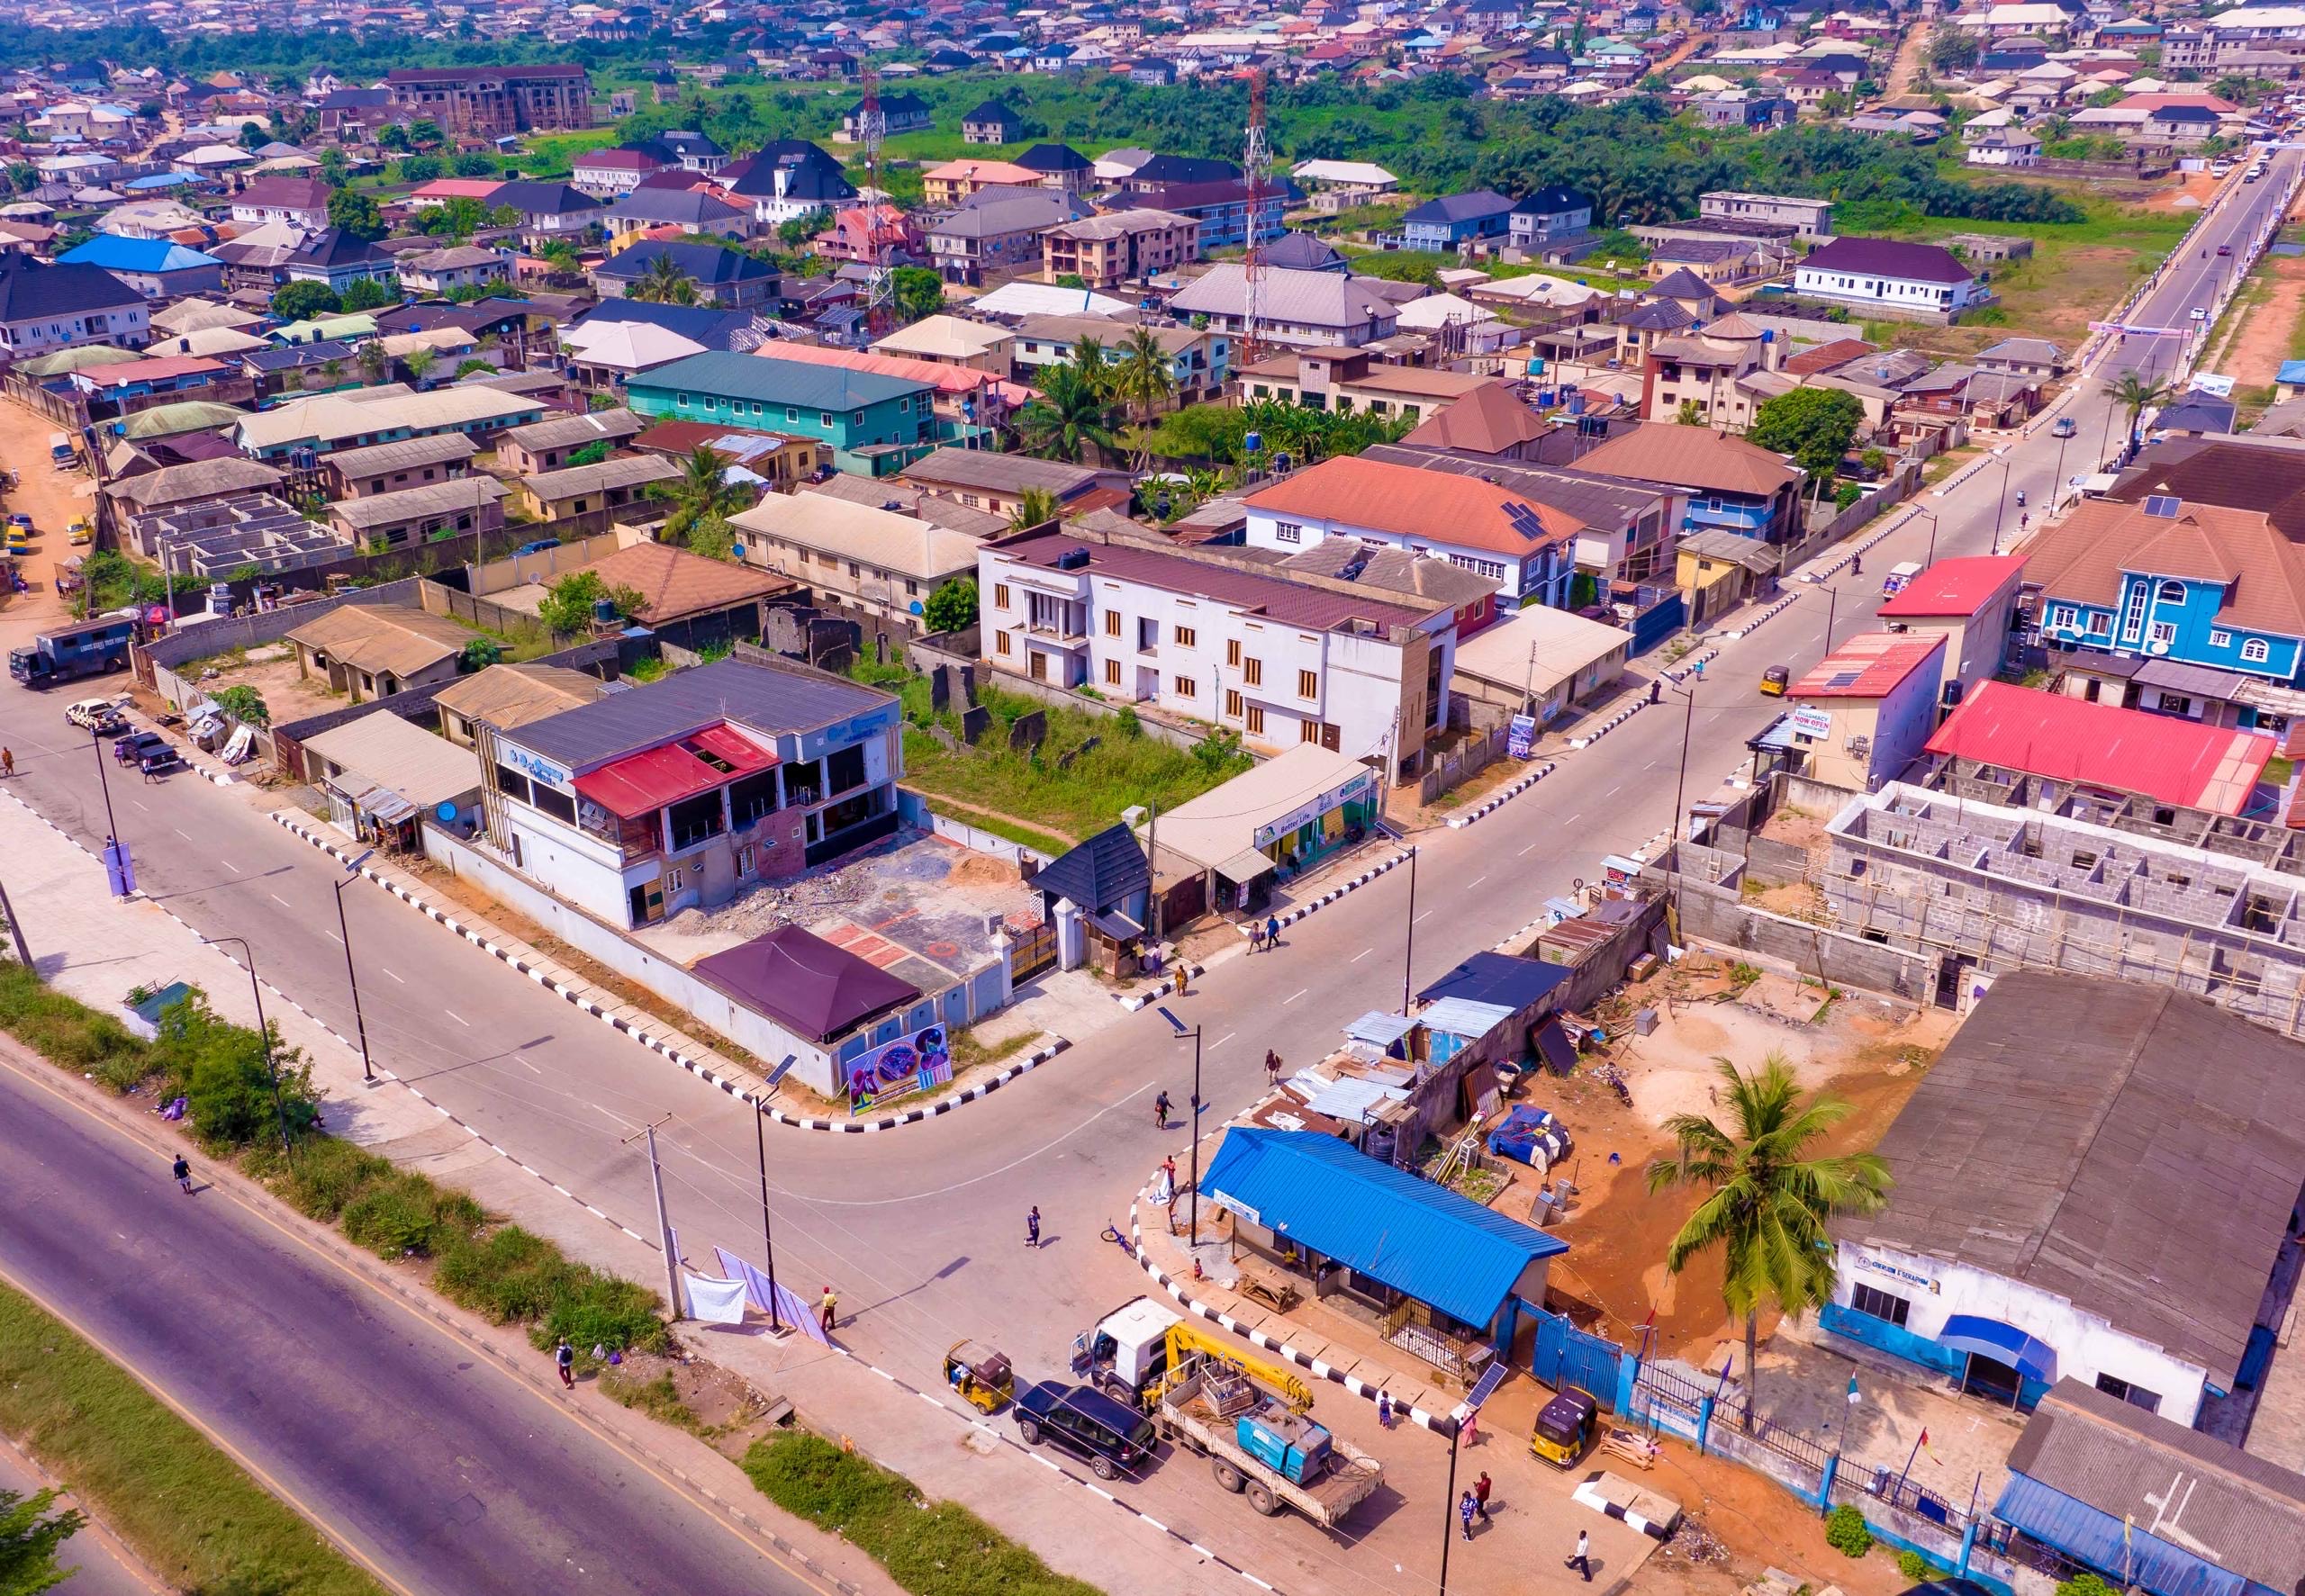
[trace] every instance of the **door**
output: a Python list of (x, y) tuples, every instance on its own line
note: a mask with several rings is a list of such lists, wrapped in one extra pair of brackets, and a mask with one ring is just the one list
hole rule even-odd
[(1048, 679), (1047, 671), (1047, 656), (1045, 651), (1037, 649), (1028, 650), (1028, 679), (1037, 681), (1044, 681)]

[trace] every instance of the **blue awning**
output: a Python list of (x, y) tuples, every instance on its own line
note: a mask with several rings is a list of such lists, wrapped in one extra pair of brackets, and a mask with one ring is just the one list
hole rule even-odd
[(2125, 1528), (2124, 1520), (2020, 1474), (2012, 1474), (1993, 1506), (1992, 1514), (2037, 1541), (2118, 1579), (2125, 1573), (2139, 1588), (2156, 1596), (2242, 1596), (2248, 1581), (2137, 1527)]
[(2056, 1354), (2050, 1347), (2012, 1325), (1979, 1316), (1956, 1315), (1950, 1317), (1935, 1339), (1941, 1345), (1957, 1352), (1970, 1353), (2011, 1366), (2022, 1375), (2044, 1384), (2054, 1384)]

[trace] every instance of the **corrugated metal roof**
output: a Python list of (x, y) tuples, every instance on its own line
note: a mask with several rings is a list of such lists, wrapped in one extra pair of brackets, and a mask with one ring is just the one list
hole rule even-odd
[(2128, 1578), (2141, 1589), (2160, 1596), (2242, 1596), (2246, 1581), (2140, 1528), (2128, 1530), (2124, 1521), (2020, 1474), (2011, 1477), (1994, 1503), (1993, 1515), (2039, 1541), (2079, 1561)]
[(1436, 1004), (1450, 998), (1469, 999), (1517, 1010), (1535, 1003), (1568, 978), (1571, 973), (1567, 968), (1540, 960), (1483, 951), (1469, 957), (1418, 994), (1419, 1002)]
[(1406, 1101), (1407, 1091), (1361, 1077), (1345, 1077), (1325, 1086), (1305, 1102), (1306, 1109), (1342, 1121), (1358, 1121), (1369, 1110), (1388, 1102)]
[(767, 734), (807, 731), (857, 716), (893, 701), (888, 694), (827, 674), (726, 660), (685, 670), (633, 691), (613, 695), (523, 726), (515, 741), (538, 753), (572, 766), (592, 766), (637, 749), (662, 745), (710, 724), (728, 719)]
[(2073, 781), (2235, 816), (2246, 807), (2276, 748), (2272, 738), (2229, 727), (2219, 728), (2183, 719), (1989, 681), (1979, 684), (1925, 744), (1929, 753), (1974, 761), (2061, 781)]
[(1278, 1132), (1235, 1126), (1228, 1131), (1204, 1179), (1207, 1189), (1255, 1211), (1264, 1225), (1469, 1325), (1488, 1326), (1530, 1263), (1567, 1252), (1567, 1242), (1361, 1154), (1337, 1138), (1307, 1132)]
[(1462, 998), (1441, 998), (1421, 1010), (1418, 1018), (1432, 1031), (1459, 1037), (1478, 1038), (1511, 1018), (1515, 1011), (1504, 1005)]

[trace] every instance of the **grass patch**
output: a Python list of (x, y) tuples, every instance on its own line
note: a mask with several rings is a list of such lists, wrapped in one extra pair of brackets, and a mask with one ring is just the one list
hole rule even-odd
[(653, 1419), (702, 1436), (709, 1428), (681, 1394), (673, 1375), (663, 1373), (650, 1379), (635, 1378), (614, 1367), (603, 1370), (597, 1383), (601, 1391), (620, 1404)]
[(2268, 761), (2262, 780), (2279, 787), (2285, 787), (2294, 774), (2294, 762), (2288, 757), (2276, 755)]
[(175, 1587), (204, 1591), (294, 1591), (300, 1596), (383, 1596), (379, 1585), (117, 1365), (22, 1294), (0, 1285), (0, 1426), (33, 1453), (111, 1529)]
[(650, 1291), (566, 1258), (555, 1244), (516, 1227), (494, 1224), (475, 1200), (318, 1130), (319, 1095), (297, 1050), (273, 1045), (281, 1095), (295, 1151), (285, 1157), (258, 1033), (217, 1018), (196, 996), (164, 1011), (159, 1039), (147, 1043), (114, 1018), (47, 987), (25, 966), (0, 962), (0, 1027), (51, 1060), (123, 1094), (149, 1085), (158, 1097), (186, 1096), (188, 1126), (207, 1151), (260, 1182), (307, 1217), (339, 1227), (348, 1239), (387, 1260), (430, 1259), (435, 1286), (448, 1299), (500, 1324), (521, 1324), (540, 1349), (565, 1337), (582, 1348), (661, 1349), (667, 1344), (661, 1300)]
[(1018, 1033), (997, 1043), (988, 1045), (979, 1041), (972, 1029), (954, 1033), (951, 1041), (951, 1054), (956, 1072), (977, 1066), (997, 1064), (1021, 1052), (1042, 1038), (1043, 1032), (1036, 1031)]
[(972, 810), (934, 795), (925, 795), (931, 811), (962, 822), (1053, 858), (1067, 852), (1073, 845), (1059, 836), (996, 816)]
[(1030, 1549), (1010, 1540), (964, 1508), (951, 1502), (927, 1504), (907, 1480), (818, 1436), (793, 1432), (755, 1441), (742, 1462), (754, 1484), (778, 1506), (846, 1539), (881, 1562), (899, 1584), (917, 1596), (1098, 1596), (1096, 1586), (1053, 1572)]

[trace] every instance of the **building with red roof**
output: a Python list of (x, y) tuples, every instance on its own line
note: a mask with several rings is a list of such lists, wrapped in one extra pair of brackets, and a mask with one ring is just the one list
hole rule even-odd
[(1929, 740), (1924, 750), (1939, 762), (1930, 784), (1962, 797), (2027, 809), (2045, 808), (2098, 824), (2116, 824), (2138, 798), (2148, 808), (2136, 818), (2164, 825), (2154, 811), (2188, 809), (2216, 816), (2238, 816), (2247, 807), (2276, 748), (2267, 735), (1988, 681), (1976, 688)]
[(1807, 775), (1830, 784), (1869, 792), (1898, 776), (1922, 751), (1935, 727), (1946, 639), (1884, 631), (1861, 634), (1844, 640), (1788, 690), (1792, 742), (1808, 753)]
[(1941, 636), (1945, 640), (1945, 680), (1958, 682), (1962, 693), (1998, 673), (2018, 612), (2019, 592), (2026, 559), (2020, 555), (1944, 558), (1929, 565), (1879, 606), (1878, 618), (1915, 636)]

